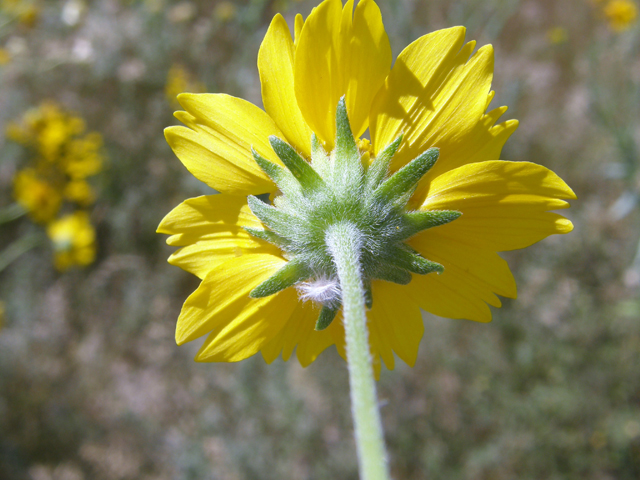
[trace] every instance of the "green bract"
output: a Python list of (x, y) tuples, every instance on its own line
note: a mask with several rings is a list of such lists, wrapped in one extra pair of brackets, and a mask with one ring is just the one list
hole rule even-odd
[(336, 316), (341, 304), (336, 269), (326, 241), (326, 232), (333, 224), (349, 223), (359, 237), (363, 280), (368, 291), (367, 306), (371, 307), (370, 281), (376, 278), (404, 285), (411, 281), (411, 274), (442, 273), (443, 266), (421, 256), (404, 242), (420, 231), (451, 222), (462, 214), (456, 211), (407, 211), (406, 207), (419, 181), (438, 160), (438, 148), (429, 149), (392, 175), (388, 175), (389, 164), (402, 141), (402, 135), (385, 148), (368, 168), (363, 163), (351, 130), (343, 96), (337, 107), (335, 149), (329, 156), (314, 135), (312, 142), (312, 156), (310, 164), (288, 144), (275, 136), (270, 137), (271, 146), (286, 168), (282, 168), (253, 152), (256, 163), (277, 185), (281, 194), (275, 197), (272, 206), (253, 196), (247, 197), (251, 210), (269, 230), (246, 229), (250, 234), (279, 246), (289, 260), (287, 264), (250, 293), (255, 298), (268, 296), (297, 284), (306, 297), (324, 305), (315, 328), (319, 330), (326, 328)]

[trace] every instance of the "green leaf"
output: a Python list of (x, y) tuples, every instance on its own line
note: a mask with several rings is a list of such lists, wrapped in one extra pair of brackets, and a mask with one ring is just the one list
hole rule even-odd
[(14, 203), (4, 208), (0, 209), (0, 225), (11, 221), (19, 218), (27, 213), (27, 210), (17, 203)]
[(250, 298), (260, 298), (272, 295), (278, 292), (294, 285), (299, 282), (307, 279), (311, 274), (304, 264), (294, 259), (287, 263), (273, 275), (256, 287), (250, 293)]

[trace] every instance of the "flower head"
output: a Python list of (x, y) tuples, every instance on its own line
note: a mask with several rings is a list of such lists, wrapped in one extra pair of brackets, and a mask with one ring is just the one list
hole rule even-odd
[(618, 32), (624, 31), (630, 28), (636, 21), (638, 14), (638, 6), (631, 0), (611, 0), (603, 7), (603, 12), (609, 23), (610, 28), (615, 31)]
[(63, 198), (60, 190), (37, 174), (35, 170), (31, 168), (27, 168), (18, 172), (15, 176), (13, 181), (14, 185), (14, 196), (16, 200), (30, 215), (33, 220), (39, 223), (46, 223), (53, 219), (57, 214), (61, 206)]
[(558, 45), (566, 43), (568, 39), (568, 34), (567, 29), (561, 26), (556, 26), (546, 31), (546, 38), (549, 43), (554, 45)]
[(202, 278), (199, 288), (186, 300), (178, 320), (176, 339), (179, 344), (210, 334), (195, 359), (202, 361), (239, 361), (260, 351), (269, 363), (281, 354), (286, 361), (295, 349), (302, 365), (307, 365), (332, 343), (344, 357), (344, 333), (340, 314), (341, 294), (327, 239), (336, 225), (347, 226), (360, 250), (368, 307), (369, 341), (375, 364), (394, 368), (394, 352), (411, 366), (415, 361), (423, 327), (420, 308), (441, 316), (490, 322), (490, 305), (501, 306), (497, 296), (516, 297), (516, 286), (510, 270), (496, 252), (527, 247), (551, 234), (571, 232), (571, 222), (550, 210), (566, 208), (574, 193), (556, 174), (537, 164), (497, 160), (504, 143), (517, 127), (516, 120), (495, 124), (507, 107), (486, 111), (492, 99), (493, 49), (488, 45), (473, 53), (476, 42), (464, 43), (465, 28), (457, 27), (430, 33), (410, 44), (392, 64), (392, 54), (377, 5), (371, 0), (354, 1), (324, 0), (306, 19), (296, 16), (293, 39), (282, 15), (274, 17), (257, 56), (265, 111), (243, 100), (221, 94), (179, 95), (183, 110), (175, 116), (187, 126), (167, 128), (166, 139), (189, 172), (221, 193), (187, 200), (167, 215), (157, 230), (170, 236), (168, 243), (179, 248), (168, 261)]
[(47, 228), (47, 234), (52, 242), (54, 250), (54, 264), (58, 270), (64, 271), (73, 266), (86, 266), (90, 264), (94, 261), (96, 251), (95, 242), (95, 231), (86, 212), (82, 211), (77, 211), (50, 223)]

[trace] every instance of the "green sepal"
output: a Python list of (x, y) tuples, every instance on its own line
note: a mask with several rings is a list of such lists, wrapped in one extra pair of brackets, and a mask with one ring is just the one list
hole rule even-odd
[(363, 172), (363, 167), (361, 162), (358, 148), (353, 135), (347, 113), (345, 98), (344, 95), (338, 103), (336, 113), (336, 128), (335, 149), (333, 155), (333, 159), (332, 178), (335, 190), (339, 195), (344, 197), (353, 195), (360, 189)]
[(440, 264), (426, 259), (406, 245), (402, 245), (402, 247), (395, 247), (389, 255), (388, 262), (395, 266), (413, 273), (415, 273), (423, 275), (435, 272), (440, 273), (444, 272), (444, 267)]
[(328, 179), (330, 174), (330, 159), (328, 154), (325, 150), (315, 133), (312, 133), (311, 140), (311, 165), (323, 179)]
[(269, 296), (294, 285), (310, 277), (310, 273), (306, 266), (302, 263), (294, 259), (288, 262), (273, 275), (253, 289), (249, 295), (252, 298), (260, 298)]
[(406, 213), (402, 218), (404, 225), (401, 232), (402, 239), (406, 239), (424, 230), (449, 223), (460, 217), (463, 214), (459, 211), (447, 210), (441, 211), (417, 211)]
[(247, 202), (252, 213), (268, 227), (278, 233), (279, 236), (289, 237), (295, 233), (295, 226), (300, 223), (296, 217), (262, 201), (253, 195), (247, 196)]
[(377, 268), (375, 273), (375, 277), (379, 279), (398, 284), (403, 285), (410, 283), (412, 277), (410, 272), (401, 268), (399, 268), (393, 265), (385, 264), (387, 265), (381, 265)]
[(288, 246), (289, 242), (274, 232), (269, 230), (250, 228), (252, 227), (243, 227), (249, 234), (255, 237), (263, 240), (273, 244), (281, 248), (285, 248)]
[(298, 196), (300, 195), (300, 187), (299, 183), (291, 173), (285, 169), (265, 159), (261, 156), (253, 149), (252, 150), (253, 158), (258, 165), (276, 184), (282, 192), (289, 195)]
[(422, 154), (417, 157), (381, 184), (372, 194), (374, 200), (392, 204), (413, 190), (421, 179), (433, 166), (437, 160), (439, 155), (439, 148), (430, 148)]
[(315, 331), (321, 331), (326, 329), (332, 323), (342, 305), (338, 305), (334, 307), (330, 307), (325, 305), (322, 308), (315, 326)]
[(275, 136), (270, 136), (269, 141), (274, 151), (287, 168), (299, 182), (304, 191), (316, 191), (325, 187), (325, 183), (318, 173), (314, 170), (310, 164), (305, 160), (287, 143)]
[(386, 146), (374, 160), (365, 175), (365, 181), (366, 189), (368, 190), (377, 188), (385, 178), (388, 172), (389, 166), (393, 157), (398, 149), (404, 136), (401, 133), (393, 142)]

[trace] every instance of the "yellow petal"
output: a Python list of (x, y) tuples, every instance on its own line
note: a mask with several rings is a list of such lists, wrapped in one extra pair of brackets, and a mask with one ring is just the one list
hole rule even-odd
[(294, 46), (298, 47), (297, 46), (301, 31), (304, 24), (304, 20), (301, 14), (297, 14), (295, 18), (294, 25)]
[(377, 5), (371, 0), (360, 1), (353, 14), (353, 0), (349, 0), (342, 10), (341, 0), (326, 0), (314, 9), (304, 24), (297, 44), (294, 63), (295, 91), (299, 106), (307, 123), (328, 148), (332, 148), (335, 134), (335, 114), (339, 99), (346, 94), (347, 109), (353, 132), (357, 138), (367, 129), (371, 102), (389, 71), (392, 59), (390, 46)]
[(222, 194), (192, 198), (187, 200), (172, 210), (160, 223), (157, 232), (173, 235), (166, 240), (169, 245), (183, 247), (170, 256), (169, 263), (178, 266), (202, 279), (213, 269), (227, 260), (249, 253), (265, 253), (278, 254), (278, 248), (248, 234), (243, 227), (263, 228), (261, 223), (250, 211), (245, 198)]
[[(390, 71), (392, 60), (392, 53), (388, 38), (385, 31), (380, 10), (373, 0), (362, 0), (357, 5), (352, 19), (352, 2), (347, 2), (343, 11), (342, 28), (340, 34), (340, 63), (344, 71), (343, 78), (345, 83), (346, 103), (352, 130), (355, 138), (359, 138), (369, 126), (370, 106), (374, 98)], [(336, 101), (332, 106), (335, 115)]]
[(516, 298), (516, 284), (506, 262), (497, 253), (472, 246), (455, 238), (448, 237), (438, 234), (439, 227), (424, 231), (410, 241), (411, 246), (420, 252), (424, 257), (443, 265), (444, 271), (441, 275), (431, 274), (422, 276), (414, 275), (412, 282), (408, 285), (413, 292), (414, 300), (425, 310), (440, 316), (452, 318), (463, 318), (479, 321), (490, 321), (491, 315), (486, 303), (498, 307), (502, 305), (496, 294), (512, 298)]
[(266, 298), (254, 299), (249, 297), (250, 291), (273, 274), (284, 265), (285, 260), (275, 255), (263, 254), (250, 254), (228, 260), (209, 272), (196, 291), (189, 296), (182, 308), (176, 328), (176, 342), (181, 345), (214, 330), (219, 332), (235, 321), (250, 323), (254, 318), (260, 321), (261, 309), (267, 308), (271, 301), (276, 301), (284, 292)]
[[(390, 336), (391, 327), (387, 322), (389, 321), (383, 309), (378, 306), (374, 295), (374, 305), (372, 309), (367, 312), (367, 323), (369, 338), (370, 349), (373, 358), (380, 356), (389, 370), (395, 369), (395, 359), (393, 355), (393, 349)], [(397, 321), (399, 317), (394, 317), (394, 320)]]
[(298, 303), (296, 289), (290, 288), (265, 298), (251, 300), (242, 312), (225, 325), (220, 325), (209, 336), (197, 354), (196, 361), (209, 362), (233, 362), (240, 361), (253, 355), (262, 348), (282, 329)]
[(404, 133), (403, 144), (395, 155), (392, 170), (398, 169), (430, 147), (439, 147), (441, 156), (426, 178), (433, 178), (446, 171), (468, 163), (497, 159), (504, 143), (517, 126), (516, 120), (494, 125), (498, 118), (507, 110), (503, 107), (484, 114), (493, 95), (490, 89), (493, 72), (493, 50), (490, 45), (484, 46), (469, 59), (476, 42), (470, 42), (463, 46), (465, 29), (461, 26), (430, 33), (412, 43), (399, 56), (384, 86), (374, 101), (372, 112), (371, 136), (376, 154), (400, 134)]
[[(315, 315), (311, 317), (313, 325), (310, 329), (308, 323), (307, 327), (302, 330), (302, 334), (296, 348), (296, 355), (299, 362), (303, 367), (305, 367), (312, 363), (325, 349), (334, 343), (333, 339), (328, 331), (315, 331), (315, 324), (319, 315)], [(283, 350), (283, 358), (285, 352)]]
[(343, 95), (339, 61), (336, 47), (338, 40), (341, 10), (341, 0), (326, 0), (314, 8), (304, 24), (297, 43), (294, 66), (295, 92), (299, 107), (308, 125), (325, 144), (332, 145), (335, 131), (335, 111), (339, 98)]
[(290, 32), (286, 22), (282, 15), (277, 14), (272, 21), (263, 41), (258, 54), (258, 67), (260, 75), (263, 102), (265, 110), (284, 134), (288, 142), (308, 159), (311, 152), (310, 142), (312, 133), (303, 118), (297, 103), (294, 90), (293, 64), (294, 58), (294, 47)]
[(368, 313), (371, 323), (378, 322), (378, 328), (395, 353), (406, 363), (410, 366), (414, 366), (417, 356), (419, 344), (424, 332), (424, 325), (419, 307), (408, 294), (404, 286), (382, 281), (373, 281), (372, 290), (374, 300), (373, 307)]
[(254, 105), (241, 99), (221, 94), (181, 94), (178, 99), (188, 114), (180, 113), (175, 115), (190, 128), (172, 127), (165, 129), (165, 136), (170, 146), (189, 171), (197, 178), (220, 192), (241, 195), (265, 193), (275, 191), (276, 187), (255, 162), (251, 153), (252, 146), (263, 157), (276, 163), (281, 163), (269, 145), (268, 136), (273, 135), (283, 138), (285, 137), (266, 113)]
[(447, 210), (459, 210), (463, 215), (449, 224), (433, 229), (439, 236), (490, 251), (502, 251), (523, 248), (543, 239), (552, 234), (569, 233), (573, 227), (569, 220), (549, 211), (566, 208), (570, 205), (563, 199), (575, 199), (575, 195), (562, 179), (553, 172), (542, 166), (527, 162), (489, 161), (462, 166), (433, 179), (420, 209)]
[(467, 277), (461, 276), (450, 268), (448, 272), (446, 266), (444, 274), (413, 275), (413, 279), (406, 287), (407, 292), (411, 297), (422, 309), (438, 316), (455, 319), (465, 319), (483, 322), (491, 322), (491, 312), (486, 302), (491, 296), (484, 290), (477, 291), (474, 284), (460, 283), (460, 281), (465, 281)]
[(279, 334), (275, 337), (262, 349), (262, 353), (267, 363), (271, 363), (282, 351), (282, 357), (284, 361), (288, 360), (296, 347), (297, 358), (304, 368), (314, 361), (320, 353), (333, 343), (331, 335), (325, 330), (319, 332), (314, 329), (320, 310), (311, 303), (305, 303), (299, 303), (286, 325), (282, 329)]

